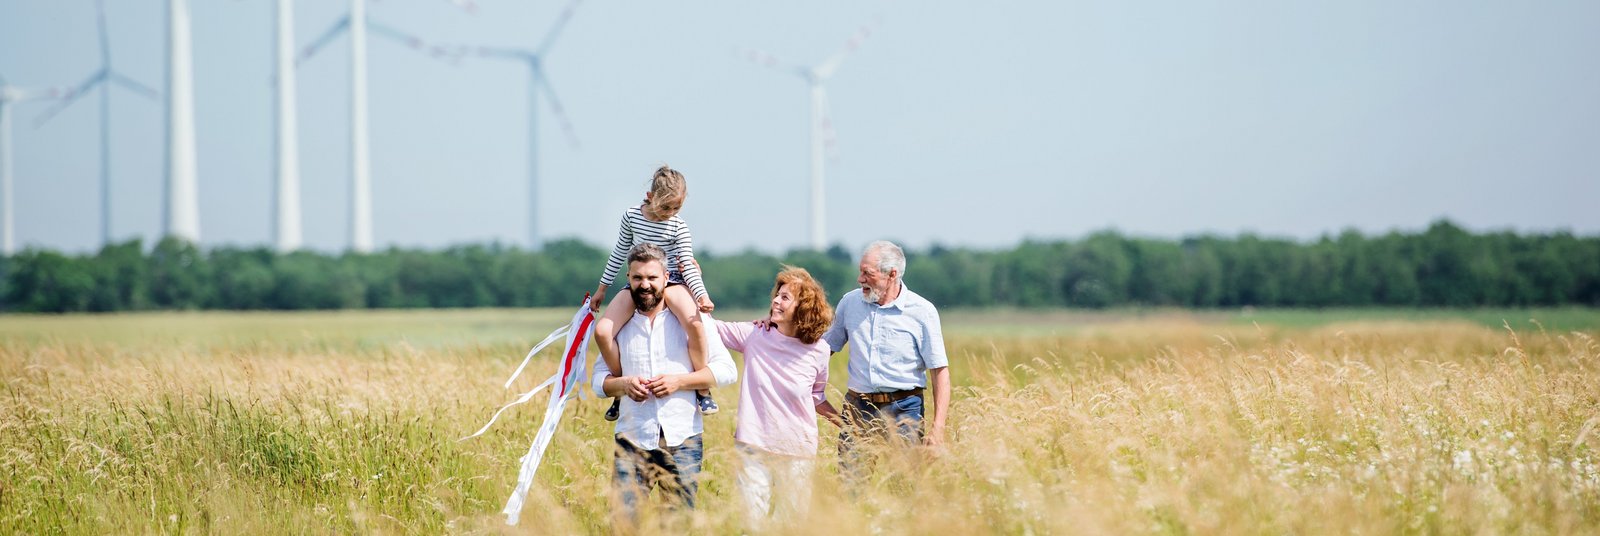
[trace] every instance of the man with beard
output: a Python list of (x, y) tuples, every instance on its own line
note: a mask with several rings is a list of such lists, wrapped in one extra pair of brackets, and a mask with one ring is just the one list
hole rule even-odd
[[(936, 449), (942, 446), (951, 390), (947, 359), (939, 316), (933, 304), (907, 288), (902, 279), (906, 267), (903, 249), (888, 241), (877, 241), (867, 245), (860, 258), (858, 282), (861, 288), (850, 291), (838, 303), (834, 320), (824, 337), (832, 352), (838, 352), (849, 342), (848, 387), (843, 412), (847, 424), (841, 431), (839, 445), (841, 469), (846, 478), (854, 477), (861, 463), (858, 442), (867, 439), (887, 439), (900, 446), (923, 444)], [(933, 417), (924, 430), (924, 385), (931, 383)]]
[[(591, 385), (599, 397), (624, 397), (615, 429), (614, 480), (617, 527), (632, 527), (637, 517), (637, 503), (643, 495), (656, 486), (673, 495), (681, 505), (694, 509), (703, 452), (701, 415), (696, 406), (694, 391), (732, 383), (737, 373), (731, 358), (722, 345), (709, 345), (706, 368), (695, 372), (688, 355), (688, 338), (684, 328), (673, 314), (665, 314), (664, 295), (667, 283), (666, 254), (660, 247), (647, 243), (634, 246), (628, 256), (628, 281), (635, 312), (616, 336), (621, 358), (621, 371), (613, 373), (602, 359), (596, 362)], [(715, 339), (716, 333), (711, 331), (706, 338)]]

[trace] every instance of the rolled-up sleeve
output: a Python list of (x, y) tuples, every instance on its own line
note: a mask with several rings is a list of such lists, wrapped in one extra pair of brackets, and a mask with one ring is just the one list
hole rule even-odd
[(923, 335), (924, 347), (919, 349), (924, 368), (929, 370), (947, 367), (948, 363), (942, 332), (942, 326), (937, 310), (930, 306), (923, 311), (921, 322), (923, 326)]
[(846, 302), (851, 296), (847, 295), (845, 299), (841, 299), (835, 309), (836, 314), (829, 328), (824, 334), (822, 338), (828, 345), (831, 353), (840, 351), (848, 341), (847, 318), (852, 316), (853, 311), (848, 309)]
[(608, 366), (603, 358), (597, 357), (595, 361), (591, 383), (592, 390), (597, 398), (608, 398), (609, 396), (604, 392), (603, 385), (604, 381), (611, 373)]
[(703, 329), (705, 333), (704, 338), (707, 348), (707, 367), (712, 371), (716, 386), (725, 386), (734, 382), (737, 378), (737, 370), (730, 353), (719, 335), (715, 326), (716, 322), (707, 314), (701, 313)]
[(816, 358), (818, 367), (818, 371), (812, 387), (812, 391), (813, 405), (820, 405), (826, 402), (826, 389), (829, 377), (828, 360), (830, 353), (825, 342), (820, 341), (815, 351), (818, 355)]

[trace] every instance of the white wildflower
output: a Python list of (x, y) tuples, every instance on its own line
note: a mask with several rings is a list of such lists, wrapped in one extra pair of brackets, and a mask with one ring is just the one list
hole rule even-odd
[(1453, 462), (1453, 467), (1458, 470), (1465, 470), (1473, 463), (1473, 453), (1469, 450), (1463, 450), (1455, 453), (1452, 460)]

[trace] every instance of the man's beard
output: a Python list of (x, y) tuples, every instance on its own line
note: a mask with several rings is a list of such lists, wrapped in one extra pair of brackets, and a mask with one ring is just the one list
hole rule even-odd
[(872, 303), (878, 303), (882, 297), (882, 293), (877, 290), (877, 289), (869, 287), (862, 287), (862, 299), (867, 302)]
[(636, 308), (640, 312), (647, 312), (656, 308), (660, 301), (661, 297), (661, 293), (653, 289), (646, 291), (643, 286), (628, 289)]

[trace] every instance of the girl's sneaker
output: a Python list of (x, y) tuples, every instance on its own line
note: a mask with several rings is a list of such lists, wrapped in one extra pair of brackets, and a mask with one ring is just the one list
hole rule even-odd
[(709, 393), (705, 394), (701, 394), (696, 392), (698, 409), (702, 415), (713, 415), (721, 411), (718, 405)]
[(616, 421), (619, 419), (620, 407), (620, 398), (613, 398), (613, 402), (607, 411), (605, 412), (604, 417), (606, 421)]

